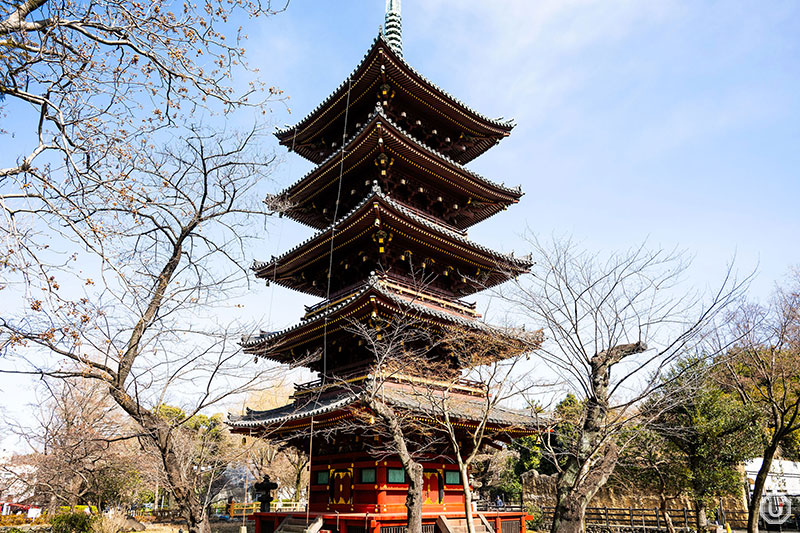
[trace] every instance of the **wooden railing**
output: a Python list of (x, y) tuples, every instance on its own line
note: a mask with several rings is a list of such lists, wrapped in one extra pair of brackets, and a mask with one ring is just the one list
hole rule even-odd
[[(622, 508), (596, 507), (598, 508), (586, 508), (585, 521), (586, 526), (599, 526), (610, 529), (619, 530), (666, 530), (666, 523), (663, 512), (656, 508)], [(667, 513), (675, 529), (682, 531), (688, 531), (696, 528), (697, 510), (680, 507), (679, 509), (668, 509)], [(541, 523), (543, 528), (549, 529), (553, 519), (554, 507), (543, 507), (542, 512), (542, 518)]]
[(246, 503), (232, 503), (228, 505), (228, 515), (231, 517), (241, 517), (245, 515), (249, 515), (254, 513), (260, 511), (260, 502), (256, 502)]
[(524, 510), (523, 505), (521, 501), (513, 501), (505, 502), (500, 506), (495, 502), (487, 500), (478, 500), (474, 503), (478, 512), (486, 513), (501, 512), (519, 512)]
[(137, 509), (129, 512), (129, 515), (134, 518), (141, 517), (152, 517), (157, 521), (169, 521), (178, 518), (179, 514), (177, 510), (167, 509), (160, 509), (156, 510), (148, 509)]
[(270, 511), (277, 512), (296, 512), (305, 511), (306, 506), (306, 502), (294, 501), (272, 501), (270, 505)]

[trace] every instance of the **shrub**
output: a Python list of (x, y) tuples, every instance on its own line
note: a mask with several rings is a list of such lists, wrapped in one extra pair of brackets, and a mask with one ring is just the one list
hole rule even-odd
[(10, 526), (26, 524), (29, 520), (26, 515), (22, 514), (17, 514), (13, 515), (0, 516), (0, 526)]
[(115, 510), (112, 510), (99, 517), (93, 522), (92, 527), (93, 533), (119, 533), (125, 529), (127, 518), (125, 514)]
[(76, 513), (65, 513), (54, 516), (51, 521), (52, 527), (52, 533), (90, 533), (92, 529), (92, 525), (95, 519), (94, 517), (82, 512)]
[(541, 508), (531, 503), (525, 503), (524, 507), (526, 514), (533, 518), (526, 521), (526, 527), (528, 531), (538, 531), (544, 529), (546, 525), (544, 523), (544, 516)]

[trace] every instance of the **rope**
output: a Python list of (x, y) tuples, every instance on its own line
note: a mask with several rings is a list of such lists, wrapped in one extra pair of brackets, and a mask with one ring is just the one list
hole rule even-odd
[[(347, 133), (347, 125), (349, 113), (350, 95), (352, 83), (352, 79), (348, 77), (348, 87), (341, 147), (340, 151), (341, 155), (340, 159), (338, 183), (336, 200), (331, 228), (329, 259), (329, 265), (327, 277), (326, 301), (330, 298), (333, 262), (334, 242), (337, 221), (342, 187), (346, 137)], [(323, 326), (323, 366), (322, 385), (324, 386), (327, 376), (327, 333), (329, 317), (326, 315)]]
[(312, 453), (313, 432), (314, 420), (312, 415), (310, 426), (309, 451), (309, 458), (308, 463), (309, 475), (308, 486), (306, 510), (306, 524), (309, 524), (310, 503), (311, 497), (311, 486), (313, 482), (312, 477), (311, 463)]
[[(338, 217), (339, 208), (342, 186), (346, 136), (349, 113), (350, 97), (352, 83), (352, 79), (348, 77), (348, 87), (344, 120), (341, 149), (341, 156), (339, 168), (338, 186), (336, 200), (331, 228), (328, 275), (327, 276), (326, 301), (330, 299), (334, 247), (335, 227)], [(314, 416), (312, 415), (309, 428), (309, 479), (306, 512), (306, 522), (308, 525), (310, 508), (312, 477), (312, 470), (311, 470), (313, 451), (312, 447), (313, 439)], [(322, 382), (317, 394), (315, 402), (317, 405), (324, 386), (327, 379), (327, 338), (328, 316), (324, 318), (323, 331), (323, 363)]]
[[(271, 325), (271, 318), (272, 316), (275, 288), (276, 283), (274, 283), (270, 292), (270, 297), (267, 323)], [(284, 223), (282, 218), (278, 228), (278, 239), (277, 239), (275, 256), (277, 256), (280, 250), (280, 246), (282, 238), (282, 231)], [(295, 146), (297, 131), (297, 126), (295, 126), (292, 141), (291, 152), (295, 152)], [(274, 261), (273, 280), (277, 280), (277, 261)], [(290, 158), (289, 167), (289, 175), (293, 175), (292, 168), (292, 158)]]

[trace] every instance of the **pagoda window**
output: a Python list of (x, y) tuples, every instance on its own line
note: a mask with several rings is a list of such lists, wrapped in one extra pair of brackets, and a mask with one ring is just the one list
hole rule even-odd
[(459, 471), (445, 471), (444, 476), (445, 484), (450, 485), (461, 485), (461, 477)]
[(376, 479), (376, 468), (361, 468), (360, 471), (360, 483), (375, 483)]
[(387, 475), (387, 483), (392, 484), (402, 484), (406, 483), (405, 474), (404, 469), (400, 468), (388, 468)]
[(315, 481), (317, 485), (327, 485), (329, 481), (329, 472), (326, 470), (321, 470), (316, 473), (316, 476)]

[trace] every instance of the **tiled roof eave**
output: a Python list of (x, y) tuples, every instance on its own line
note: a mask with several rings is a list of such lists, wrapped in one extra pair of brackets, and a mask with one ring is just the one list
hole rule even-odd
[(444, 323), (450, 323), (456, 326), (479, 330), (488, 333), (497, 334), (527, 342), (527, 337), (529, 333), (495, 327), (476, 319), (463, 316), (454, 311), (439, 309), (404, 298), (400, 297), (382, 284), (379, 276), (372, 276), (363, 286), (346, 299), (311, 317), (283, 330), (255, 337), (243, 338), (241, 344), (246, 353), (254, 354), (271, 359), (278, 360), (262, 354), (263, 349), (271, 343), (304, 327), (309, 327), (337, 313), (346, 311), (347, 306), (354, 305), (369, 291), (373, 290), (382, 296), (389, 302), (396, 307), (404, 309), (416, 314), (427, 316)]
[(349, 76), (326, 98), (302, 119), (292, 126), (285, 128), (276, 128), (276, 136), (282, 141), (293, 132), (301, 128), (321, 112), (347, 88), (348, 81), (356, 77), (378, 45), (385, 44), (383, 48), (396, 62), (404, 67), (419, 79), (421, 83), (429, 86), (433, 91), (437, 92), (456, 106), (466, 115), (471, 115), (476, 122), (483, 122), (502, 131), (507, 135), (515, 125), (513, 120), (500, 120), (492, 119), (473, 109), (422, 75), (401, 57), (396, 55), (380, 33), (364, 55), (359, 63)]
[(270, 413), (279, 413), (286, 410), (288, 406), (265, 411), (248, 411), (247, 415), (241, 416), (228, 415), (227, 425), (236, 428), (252, 428), (264, 425), (270, 425), (281, 424), (313, 416), (317, 416), (335, 411), (348, 406), (354, 403), (360, 398), (360, 394), (352, 394), (339, 399), (328, 404), (320, 406), (307, 410), (298, 409), (293, 413), (291, 412), (287, 414), (270, 417)]
[(459, 231), (450, 229), (415, 213), (410, 209), (395, 201), (375, 187), (373, 192), (356, 205), (343, 218), (300, 243), (280, 256), (267, 262), (255, 262), (251, 268), (258, 278), (267, 278), (270, 270), (287, 258), (329, 234), (340, 226), (345, 225), (358, 215), (372, 201), (378, 199), (421, 226), (436, 232), (442, 236), (479, 251), (488, 256), (493, 256), (510, 267), (516, 268), (519, 272), (526, 271), (533, 265), (529, 258), (518, 258), (498, 252), (470, 240)]
[(311, 178), (323, 168), (342, 156), (342, 150), (349, 152), (352, 145), (358, 142), (373, 124), (379, 120), (384, 121), (419, 149), (434, 158), (439, 159), (458, 173), (463, 173), (485, 187), (493, 189), (508, 196), (513, 200), (518, 201), (524, 194), (520, 188), (508, 187), (488, 179), (469, 169), (445, 155), (430, 147), (407, 132), (384, 114), (379, 104), (362, 126), (351, 135), (344, 144), (342, 149), (333, 152), (313, 169), (287, 188), (274, 196), (278, 197), (291, 198), (293, 190)]
[[(349, 407), (363, 399), (363, 392), (345, 390), (338, 393), (332, 397), (315, 401), (313, 406), (291, 404), (270, 410), (259, 411), (247, 409), (246, 415), (228, 415), (227, 425), (235, 429), (251, 429), (261, 427), (276, 426), (336, 412)], [(405, 409), (427, 417), (437, 417), (439, 409), (432, 404), (428, 391), (420, 393), (396, 388), (391, 382), (379, 384), (383, 392), (380, 397), (396, 408)], [(539, 429), (549, 424), (542, 416), (525, 411), (494, 405), (488, 412), (487, 421), (496, 427), (515, 428), (524, 430)], [(485, 405), (468, 398), (453, 401), (451, 415), (455, 421), (474, 421), (484, 416)], [(292, 430), (293, 426), (286, 426), (285, 429)]]

